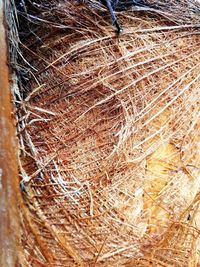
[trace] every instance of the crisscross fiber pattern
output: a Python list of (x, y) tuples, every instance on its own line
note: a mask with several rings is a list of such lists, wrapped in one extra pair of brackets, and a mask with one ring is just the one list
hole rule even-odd
[[(28, 19), (29, 31), (21, 33), (21, 48), (24, 60), (20, 63), (28, 73), (21, 81), (20, 89), (15, 95), (17, 126), (20, 150), (20, 171), (24, 186), (24, 203), (21, 209), (22, 233), (22, 243), (24, 250), (24, 261), (31, 266), (180, 266), (198, 266), (199, 222), (199, 138), (200, 56), (200, 38), (198, 28), (191, 23), (199, 23), (186, 9), (185, 17), (190, 17), (186, 25), (170, 10), (174, 20), (160, 13), (127, 10), (116, 14), (125, 31), (117, 37), (109, 20), (109, 15), (95, 0), (82, 3), (75, 1), (45, 1), (40, 5), (28, 9), (27, 14), (21, 15), (21, 20)], [(176, 1), (176, 8), (182, 10), (181, 1)], [(156, 1), (161, 11), (165, 2)]]

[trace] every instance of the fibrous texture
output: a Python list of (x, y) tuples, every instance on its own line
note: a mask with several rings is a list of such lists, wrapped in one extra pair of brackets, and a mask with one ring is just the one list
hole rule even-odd
[(200, 52), (199, 19), (196, 13), (200, 6), (199, 2), (179, 1), (156, 1), (157, 9), (152, 1), (145, 1), (148, 10), (134, 8), (116, 13), (125, 31), (117, 37), (110, 22), (108, 12), (96, 1), (41, 1), (19, 11), (21, 18), (20, 38), (21, 57), (18, 62), (18, 71), (22, 76), (19, 83), (19, 90), (15, 89), (15, 99), (20, 155), (20, 169), (24, 202), (21, 208), (22, 235), (21, 242), (24, 249), (24, 261), (33, 266), (197, 266), (199, 249), (199, 178), (200, 158), (198, 154), (199, 142)]

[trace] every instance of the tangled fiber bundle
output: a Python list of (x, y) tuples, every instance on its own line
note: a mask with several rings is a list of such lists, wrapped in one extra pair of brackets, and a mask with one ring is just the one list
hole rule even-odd
[(20, 256), (24, 266), (130, 266), (198, 266), (199, 244), (199, 219), (200, 187), (199, 178), (200, 158), (198, 154), (199, 144), (200, 54), (199, 16), (200, 4), (194, 1), (143, 1), (129, 9), (116, 13), (125, 31), (117, 37), (111, 24), (108, 12), (98, 1), (37, 1), (32, 4), (28, 0), (27, 5), (18, 5), (19, 13), (19, 58), (15, 66), (17, 70), (19, 90), (16, 86), (14, 92), (19, 143), (19, 163), (21, 179), (21, 186), (24, 201), (20, 205), (22, 231), (21, 240), (23, 251)]

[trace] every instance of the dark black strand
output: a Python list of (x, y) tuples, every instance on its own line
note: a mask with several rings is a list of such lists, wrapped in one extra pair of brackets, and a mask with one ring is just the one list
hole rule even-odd
[(113, 0), (112, 2), (109, 0), (101, 0), (102, 4), (106, 6), (111, 16), (112, 22), (114, 26), (115, 24), (118, 33), (122, 32), (123, 30), (119, 23), (115, 14), (115, 12), (114, 12), (117, 7), (118, 3), (118, 0)]

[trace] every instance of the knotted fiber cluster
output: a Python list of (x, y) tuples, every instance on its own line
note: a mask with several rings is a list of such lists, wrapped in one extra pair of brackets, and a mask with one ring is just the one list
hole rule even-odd
[[(197, 15), (200, 6), (199, 2), (181, 1), (173, 1), (174, 9), (164, 1), (156, 1), (157, 9), (149, 0), (149, 8), (133, 8), (116, 14), (125, 31), (117, 37), (110, 22), (109, 13), (96, 1), (42, 1), (20, 12), (20, 56), (17, 64), (19, 87), (14, 89), (19, 145), (19, 162), (24, 200), (20, 207), (22, 229), (21, 240), (23, 251), (20, 255), (22, 263), (32, 266), (103, 266), (107, 267), (164, 266), (198, 266), (199, 258), (199, 209), (200, 191), (199, 174), (200, 162), (199, 151), (200, 41), (198, 24), (200, 19)], [(197, 9), (190, 8), (193, 2)]]

